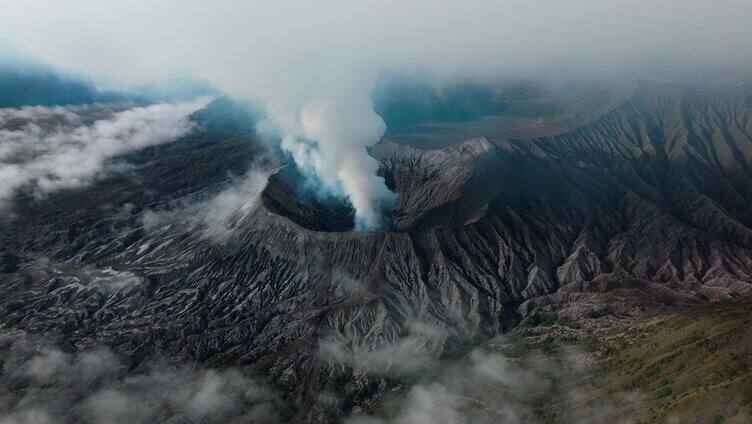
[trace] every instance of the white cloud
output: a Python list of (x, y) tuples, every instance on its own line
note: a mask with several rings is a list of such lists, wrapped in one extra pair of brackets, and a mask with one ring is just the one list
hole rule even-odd
[(273, 394), (259, 385), (236, 369), (211, 370), (165, 362), (148, 362), (135, 371), (129, 371), (113, 352), (105, 347), (66, 353), (38, 338), (16, 334), (0, 334), (0, 352), (4, 360), (3, 371), (0, 375), (0, 424), (40, 424), (68, 422), (107, 424), (134, 424), (160, 422), (205, 423), (246, 422), (278, 422), (272, 408)]
[(47, 412), (42, 409), (26, 409), (21, 411), (15, 411), (5, 415), (0, 416), (0, 424), (51, 424), (56, 423)]
[(207, 103), (208, 99), (204, 98), (189, 102), (157, 104), (123, 110), (107, 106), (27, 107), (16, 109), (0, 109), (0, 180), (4, 181), (0, 189), (0, 207), (5, 206), (19, 187), (30, 186), (39, 194), (66, 188), (80, 187), (90, 183), (108, 170), (108, 160), (124, 153), (149, 146), (172, 141), (190, 132), (193, 126), (186, 116)]
[(40, 354), (32, 358), (28, 363), (27, 374), (32, 377), (40, 381), (45, 382), (49, 380), (60, 372), (62, 368), (67, 365), (68, 359), (64, 353), (58, 349), (44, 349)]

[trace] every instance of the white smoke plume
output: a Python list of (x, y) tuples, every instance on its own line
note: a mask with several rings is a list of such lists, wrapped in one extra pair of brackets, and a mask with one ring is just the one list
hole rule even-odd
[(0, 109), (0, 179), (3, 183), (0, 187), (0, 208), (6, 205), (18, 188), (29, 186), (38, 194), (48, 193), (59, 189), (81, 187), (90, 183), (112, 168), (108, 160), (118, 155), (145, 147), (172, 141), (190, 132), (194, 126), (186, 116), (206, 104), (209, 100), (204, 98), (195, 101), (157, 104), (127, 109), (106, 106), (28, 107), (16, 109)]
[(370, 90), (359, 90), (363, 83), (357, 81), (348, 83), (337, 81), (326, 86), (323, 92), (304, 106), (300, 113), (300, 118), (303, 134), (307, 139), (321, 141), (316, 148), (299, 152), (288, 135), (285, 146), (289, 150), (295, 152), (294, 158), (299, 165), (312, 164), (321, 178), (328, 184), (341, 183), (356, 212), (356, 225), (362, 228), (376, 228), (380, 226), (380, 215), (379, 207), (388, 206), (396, 200), (396, 196), (386, 188), (381, 178), (376, 175), (378, 168), (378, 162), (367, 154), (366, 148), (380, 140), (386, 129), (384, 121), (374, 112), (372, 102), (368, 94)]
[(355, 206), (361, 226), (375, 226), (380, 202), (389, 203), (393, 197), (374, 174), (376, 165), (363, 148), (379, 140), (384, 126), (369, 104), (375, 76), (384, 69), (427, 69), (439, 75), (508, 76), (555, 75), (564, 76), (652, 76), (680, 70), (691, 73), (750, 65), (752, 55), (745, 41), (752, 38), (752, 10), (746, 0), (671, 0), (637, 4), (631, 0), (563, 2), (430, 0), (373, 0), (346, 2), (336, 0), (258, 1), (110, 1), (0, 0), (0, 40), (20, 52), (34, 55), (61, 68), (111, 80), (137, 82), (186, 74), (203, 78), (227, 93), (262, 101), (271, 120), (300, 165), (314, 169), (326, 183), (336, 179)]

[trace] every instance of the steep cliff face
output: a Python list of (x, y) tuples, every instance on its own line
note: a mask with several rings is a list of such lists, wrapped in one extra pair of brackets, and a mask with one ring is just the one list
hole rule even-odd
[[(0, 313), (5, 326), (52, 334), (71, 343), (105, 343), (137, 362), (161, 352), (214, 364), (244, 364), (277, 382), (300, 409), (296, 419), (322, 420), (325, 409), (347, 407), (319, 405), (320, 379), (337, 375), (339, 368), (320, 356), (320, 343), (333, 339), (362, 353), (400, 340), (415, 322), (445, 329), (443, 337), (420, 339), (437, 355), (466, 351), (477, 341), (511, 329), (537, 307), (577, 319), (607, 306), (614, 315), (625, 315), (749, 294), (752, 282), (752, 116), (746, 88), (699, 89), (642, 83), (618, 104), (612, 104), (574, 129), (541, 138), (474, 138), (433, 151), (385, 140), (372, 149), (388, 182), (399, 194), (392, 232), (352, 232), (352, 211), (336, 200), (322, 201), (302, 196), (294, 188), (295, 171), (287, 167), (270, 178), (268, 187), (223, 223), (221, 234), (202, 223), (169, 222), (143, 229), (143, 210), (160, 210), (173, 198), (205, 199), (223, 188), (222, 178), (185, 157), (210, 158), (218, 167), (229, 166), (241, 175), (252, 165), (273, 170), (286, 163), (242, 127), (228, 122), (221, 137), (204, 133), (133, 159), (149, 187), (127, 181), (103, 183), (86, 191), (64, 194), (54, 203), (26, 201), (30, 212), (2, 229), (4, 246), (27, 260), (18, 271), (3, 276)], [(346, 390), (351, 407), (381, 383), (356, 379), (359, 384)], [(107, 191), (114, 207), (91, 212), (80, 208)], [(90, 273), (107, 267), (130, 282), (114, 286)], [(173, 159), (194, 165), (174, 171), (192, 183), (183, 188), (165, 168)]]

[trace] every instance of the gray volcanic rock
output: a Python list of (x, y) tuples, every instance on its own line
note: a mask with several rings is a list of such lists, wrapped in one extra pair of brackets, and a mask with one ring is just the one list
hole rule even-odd
[(385, 141), (374, 147), (371, 152), (383, 165), (397, 192), (401, 194), (393, 217), (396, 229), (403, 232), (438, 227), (457, 227), (474, 222), (483, 217), (490, 201), (494, 198), (503, 182), (500, 175), (499, 156), (496, 148), (484, 138), (469, 140), (463, 143), (438, 150), (422, 150)]
[[(624, 101), (579, 127), (553, 136), (526, 139), (478, 138), (437, 150), (425, 150), (384, 140), (372, 149), (386, 178), (399, 194), (392, 232), (348, 232), (349, 209), (299, 196), (284, 173), (272, 178), (266, 189), (225, 222), (230, 234), (222, 238), (176, 223), (148, 230), (140, 226), (141, 211), (169, 207), (176, 198), (204, 199), (221, 190), (224, 182), (205, 165), (244, 171), (262, 156), (275, 165), (285, 162), (237, 123), (226, 123), (222, 137), (206, 131), (148, 154), (150, 161), (134, 161), (153, 188), (161, 181), (173, 181), (156, 194), (127, 180), (117, 182), (122, 189), (103, 198), (115, 207), (83, 211), (77, 206), (101, 198), (104, 187), (60, 195), (65, 202), (33, 204), (37, 209), (2, 230), (2, 241), (31, 259), (0, 286), (0, 316), (7, 327), (48, 334), (72, 344), (103, 343), (138, 362), (161, 353), (215, 365), (244, 364), (282, 389), (294, 407), (287, 417), (299, 421), (334, 421), (384, 388), (381, 380), (350, 372), (321, 355), (321, 344), (333, 339), (361, 354), (401, 341), (416, 322), (442, 329), (443, 337), (418, 339), (437, 356), (455, 355), (518, 324), (538, 307), (576, 318), (597, 310), (624, 315), (749, 294), (752, 284), (752, 115), (746, 88), (704, 89), (641, 83)], [(174, 175), (162, 170), (172, 159), (199, 156), (215, 161), (179, 170), (191, 184), (174, 183)], [(85, 264), (130, 278), (128, 285), (96, 284), (79, 270)], [(339, 380), (341, 403), (322, 402), (322, 382)], [(40, 254), (54, 259), (40, 263)]]
[(8, 274), (13, 273), (18, 270), (20, 259), (16, 255), (9, 253), (2, 253), (0, 256), (0, 273)]

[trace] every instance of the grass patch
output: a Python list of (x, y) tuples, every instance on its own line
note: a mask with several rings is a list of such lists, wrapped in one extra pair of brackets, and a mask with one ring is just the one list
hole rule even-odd
[(748, 405), (752, 404), (752, 388), (749, 388), (743, 392), (742, 397), (742, 402), (741, 400), (742, 405)]
[(593, 310), (588, 313), (588, 317), (592, 319), (596, 319), (604, 317), (609, 315), (613, 315), (614, 313), (613, 307), (610, 305), (606, 305), (603, 309)]
[(525, 325), (528, 327), (548, 327), (554, 325), (558, 325), (573, 328), (579, 328), (571, 318), (564, 316), (560, 316), (554, 313), (539, 311), (535, 310), (525, 321)]

